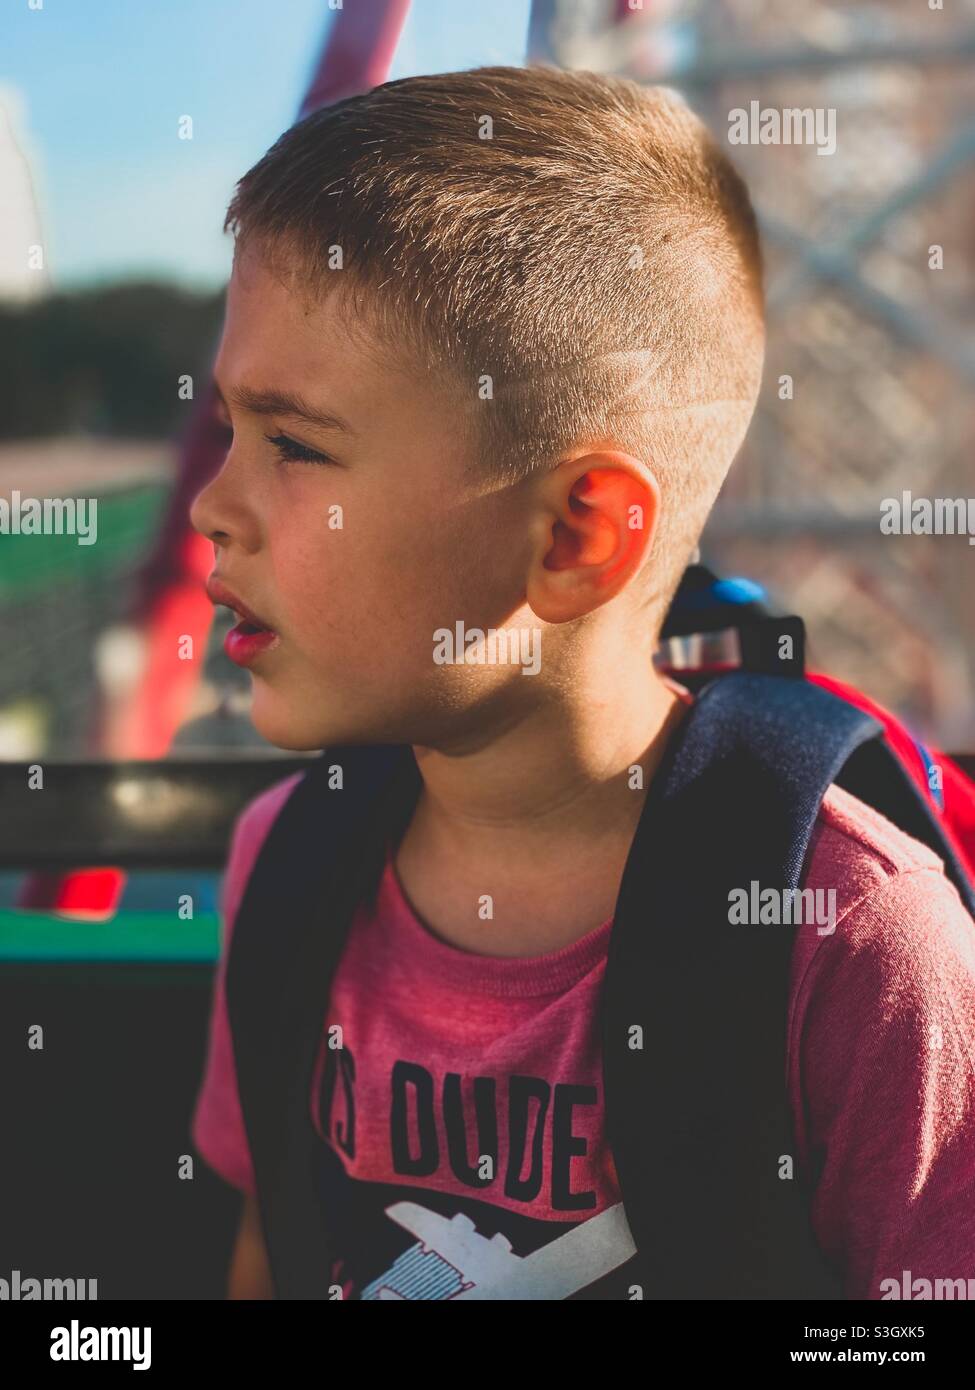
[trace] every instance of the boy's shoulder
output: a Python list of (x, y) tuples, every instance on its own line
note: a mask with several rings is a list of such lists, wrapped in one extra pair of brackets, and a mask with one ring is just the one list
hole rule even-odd
[(848, 906), (857, 898), (882, 887), (892, 879), (903, 874), (932, 872), (943, 875), (943, 863), (931, 849), (899, 828), (874, 808), (836, 784), (832, 784), (824, 797), (814, 828), (808, 853), (807, 887), (841, 887)]
[(828, 789), (815, 824), (807, 856), (803, 887), (835, 895), (835, 932), (822, 934), (802, 927), (798, 935), (793, 969), (800, 978), (815, 963), (818, 972), (835, 970), (859, 956), (862, 969), (892, 985), (899, 978), (909, 994), (952, 978), (970, 991), (975, 981), (975, 924), (945, 870), (941, 859), (928, 847), (893, 824), (878, 811), (836, 784)]
[(834, 785), (828, 789), (815, 825), (806, 866), (805, 886), (836, 893), (835, 930), (824, 935), (803, 923), (796, 932), (789, 1014), (789, 1086), (801, 1162), (822, 1165), (811, 1210), (817, 1239), (844, 1269), (847, 1299), (875, 1299), (883, 1296), (883, 1280), (907, 1270), (952, 1278), (970, 1266), (973, 1226), (975, 1099), (975, 925), (937, 855), (852, 794)]

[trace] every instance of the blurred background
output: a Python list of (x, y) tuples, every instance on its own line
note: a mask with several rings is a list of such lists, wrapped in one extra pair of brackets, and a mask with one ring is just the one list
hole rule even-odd
[[(269, 759), (268, 781), (285, 766), (247, 721), (247, 676), (228, 662), (202, 586), (212, 550), (188, 531), (187, 503), (219, 461), (208, 374), (220, 330), (232, 245), (220, 230), (234, 183), (298, 115), (390, 77), (530, 59), (678, 86), (726, 145), (732, 108), (836, 108), (836, 152), (821, 158), (810, 145), (736, 145), (730, 152), (749, 183), (765, 237), (770, 334), (765, 389), (749, 438), (709, 525), (702, 556), (718, 573), (750, 576), (808, 623), (811, 666), (856, 684), (945, 751), (975, 752), (975, 554), (963, 536), (882, 536), (882, 498), (975, 496), (975, 276), (975, 0), (841, 0), (496, 0), (480, 6), (439, 0), (349, 0), (338, 10), (318, 0), (23, 1), (0, 15), (0, 495), (97, 497), (98, 544), (79, 546), (74, 535), (0, 536), (0, 764), (192, 760), (231, 808), (240, 787), (219, 770), (231, 758)], [(18, 1029), (41, 1005), (61, 1019), (76, 1071), (17, 1079), (5, 1113), (32, 1116), (12, 1181), (61, 1213), (39, 1225), (30, 1199), (0, 1229), (0, 1269), (45, 1265), (44, 1272), (101, 1273), (116, 1296), (217, 1297), (235, 1199), (204, 1174), (192, 1199), (171, 1191), (170, 1151), (180, 1151), (201, 1062), (213, 959), (218, 951), (218, 849), (181, 859), (178, 834), (166, 863), (133, 853), (115, 870), (54, 861), (40, 821), (34, 858), (0, 860), (0, 930), (5, 1028)], [(169, 826), (185, 816), (167, 781), (129, 777), (125, 797), (110, 777), (79, 785), (69, 820), (132, 805)], [(74, 1127), (113, 1136), (131, 1185), (106, 1177), (104, 1152), (79, 1159), (70, 1182), (50, 1157)], [(119, 1096), (137, 1097), (132, 1127), (118, 1129)], [(190, 891), (194, 919), (176, 922), (173, 901)], [(189, 1272), (182, 1242), (210, 1241)], [(194, 641), (194, 659), (175, 660), (177, 635)], [(78, 1191), (101, 1194), (81, 1211)]]
[[(769, 366), (758, 416), (708, 532), (705, 555), (719, 571), (749, 574), (808, 620), (815, 664), (861, 686), (946, 748), (975, 746), (975, 588), (965, 542), (917, 536), (896, 544), (879, 533), (879, 500), (887, 495), (964, 496), (972, 491), (975, 209), (975, 4), (956, 0), (942, 11), (911, 0), (832, 4), (806, 0), (643, 0), (614, 28), (615, 0), (535, 4), (534, 51), (547, 60), (678, 85), (726, 144), (729, 110), (750, 105), (836, 108), (837, 151), (821, 158), (808, 145), (739, 145), (730, 150), (750, 184), (764, 230), (770, 312)], [(163, 9), (116, 0), (80, 7), (47, 0), (42, 9), (6, 8), (0, 74), (0, 183), (4, 209), (0, 274), (0, 491), (99, 496), (99, 544), (83, 548), (68, 537), (6, 537), (0, 555), (0, 620), (9, 637), (0, 677), (0, 757), (75, 756), (90, 749), (97, 706), (139, 686), (139, 645), (117, 629), (183, 568), (178, 533), (158, 549), (195, 401), (180, 397), (178, 382), (191, 374), (199, 401), (220, 328), (231, 246), (219, 229), (234, 183), (292, 119), (310, 86), (330, 18), (319, 0), (174, 0)], [(526, 59), (531, 0), (462, 7), (445, 0), (413, 0), (392, 50), (389, 75)], [(176, 699), (177, 728), (221, 709), (232, 718), (199, 726), (200, 743), (253, 739), (241, 703), (248, 681), (222, 656), (215, 632), (205, 680), (188, 682)], [(28, 266), (24, 241), (43, 246), (44, 266)], [(133, 751), (165, 752), (170, 730)], [(929, 246), (943, 247), (943, 269), (929, 269)], [(191, 115), (193, 138), (180, 138), (178, 122)], [(792, 398), (780, 399), (783, 375), (793, 379)]]

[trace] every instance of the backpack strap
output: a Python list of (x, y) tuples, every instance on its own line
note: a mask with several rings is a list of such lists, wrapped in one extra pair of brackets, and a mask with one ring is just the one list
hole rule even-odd
[(839, 782), (844, 788), (870, 805), (908, 834), (923, 843), (942, 859), (946, 875), (955, 887), (969, 913), (975, 918), (975, 884), (952, 842), (945, 833), (943, 823), (918, 784), (884, 739), (865, 744), (849, 762)]
[[(948, 846), (922, 798), (884, 741), (879, 721), (806, 681), (736, 672), (709, 683), (677, 731), (653, 780), (624, 872), (604, 980), (602, 1029), (608, 1132), (628, 1220), (640, 1254), (646, 1298), (740, 1299), (842, 1298), (840, 1278), (821, 1253), (810, 1226), (809, 1200), (823, 1157), (812, 1154), (812, 1171), (790, 1181), (779, 1176), (782, 1156), (796, 1154), (786, 1083), (788, 986), (795, 927), (730, 924), (729, 895), (732, 889), (799, 887), (811, 835), (826, 788), (835, 781), (877, 806), (887, 816), (949, 859)], [(633, 1046), (634, 1027), (642, 1029), (643, 1048)]]
[(296, 786), (276, 818), (261, 849), (238, 910), (226, 977), (226, 995), (241, 1106), (256, 1178), (258, 1203), (277, 1298), (328, 1298), (333, 1244), (312, 1161), (319, 1146), (311, 1122), (309, 1097), (332, 979), (357, 905), (375, 893), (389, 837), (404, 829), (420, 787), (419, 773), (409, 745), (327, 749)]

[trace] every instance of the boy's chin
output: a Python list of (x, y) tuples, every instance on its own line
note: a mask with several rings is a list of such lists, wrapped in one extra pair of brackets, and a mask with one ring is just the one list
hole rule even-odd
[(286, 692), (254, 673), (249, 717), (256, 731), (269, 743), (281, 749), (296, 752), (313, 752), (339, 745), (406, 744), (436, 746), (445, 728), (450, 726), (450, 711), (424, 697), (425, 690), (410, 687), (406, 680), (399, 685), (388, 681), (381, 690), (367, 692), (360, 686), (353, 693), (338, 686), (325, 690), (320, 687), (289, 688)]
[(259, 679), (254, 681), (250, 717), (255, 730), (271, 744), (283, 750), (298, 752), (316, 752), (331, 746), (385, 741), (383, 735), (365, 727), (361, 717), (350, 711), (343, 716), (338, 710), (325, 712), (320, 708), (310, 714), (306, 704), (300, 700), (290, 701), (282, 698)]
[(299, 752), (316, 752), (337, 741), (336, 729), (325, 726), (322, 720), (310, 720), (306, 713), (288, 707), (287, 703), (272, 695), (260, 681), (255, 681), (250, 712), (251, 721), (256, 731), (271, 744), (283, 750)]

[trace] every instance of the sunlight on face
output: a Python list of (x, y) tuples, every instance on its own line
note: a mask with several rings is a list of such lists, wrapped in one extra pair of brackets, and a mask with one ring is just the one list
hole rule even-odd
[[(346, 328), (334, 297), (315, 305), (295, 295), (251, 252), (233, 270), (215, 376), (233, 426), (233, 441), (221, 472), (194, 501), (192, 524), (215, 543), (215, 574), (241, 605), (279, 638), (244, 652), (253, 677), (252, 721), (265, 738), (282, 747), (310, 749), (341, 742), (432, 740), (450, 716), (459, 716), (512, 680), (512, 670), (448, 668), (433, 661), (435, 630), (462, 621), (472, 625), (504, 622), (523, 600), (526, 541), (510, 491), (480, 494), (463, 482), (465, 459), (459, 448), (460, 433), (434, 383), (392, 365), (386, 371)], [(299, 417), (295, 396), (327, 419)]]

